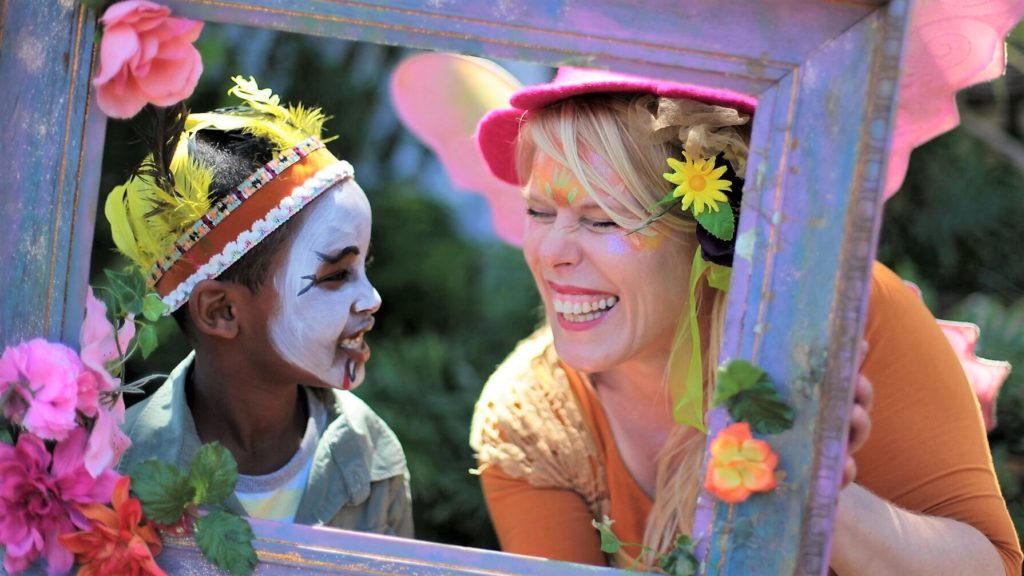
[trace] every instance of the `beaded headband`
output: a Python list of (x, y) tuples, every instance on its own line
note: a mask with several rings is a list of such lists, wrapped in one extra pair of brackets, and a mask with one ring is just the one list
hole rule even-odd
[(310, 139), (281, 155), (248, 178), (230, 195), (215, 204), (207, 214), (174, 243), (171, 253), (153, 267), (148, 279), (171, 313), (186, 302), (196, 284), (203, 280), (215, 278), (326, 190), (354, 176), (354, 168), (347, 162), (338, 160), (315, 139)]

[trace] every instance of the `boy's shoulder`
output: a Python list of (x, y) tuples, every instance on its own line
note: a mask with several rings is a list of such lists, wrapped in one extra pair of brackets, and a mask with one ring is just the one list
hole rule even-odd
[(194, 357), (192, 352), (175, 368), (157, 390), (147, 397), (127, 409), (121, 429), (133, 443), (123, 455), (119, 468), (123, 471), (129, 470), (135, 463), (144, 459), (155, 458), (169, 462), (177, 463), (182, 455), (183, 444), (197, 444), (198, 440), (189, 436), (195, 436), (194, 429), (184, 396), (184, 382)]
[(396, 435), (380, 416), (361, 399), (351, 392), (331, 389), (309, 389), (327, 408), (327, 423), (321, 436), (317, 452), (326, 457), (328, 453), (335, 462), (343, 467), (358, 462), (364, 464), (372, 482), (406, 474), (406, 461), (403, 449)]

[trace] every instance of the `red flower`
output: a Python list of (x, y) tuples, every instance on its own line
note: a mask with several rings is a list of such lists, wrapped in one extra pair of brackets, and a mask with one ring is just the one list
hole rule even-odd
[(777, 486), (774, 471), (779, 459), (767, 442), (753, 438), (748, 423), (740, 422), (731, 425), (722, 430), (711, 443), (711, 460), (708, 465), (705, 481), (705, 488), (723, 501), (733, 504), (745, 501), (754, 492), (764, 492), (772, 490)]
[(104, 505), (90, 504), (79, 507), (82, 514), (93, 521), (91, 530), (59, 536), (60, 544), (73, 553), (80, 566), (79, 576), (107, 576), (113, 574), (166, 576), (165, 572), (156, 564), (154, 558), (162, 549), (161, 543), (154, 527), (150, 524), (140, 525), (143, 519), (141, 505), (137, 499), (128, 497), (130, 478), (125, 476), (116, 483), (112, 495), (113, 510)]

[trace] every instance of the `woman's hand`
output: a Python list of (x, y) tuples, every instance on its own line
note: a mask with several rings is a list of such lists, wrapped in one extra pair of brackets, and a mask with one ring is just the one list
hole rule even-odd
[[(866, 376), (861, 372), (857, 375), (854, 385), (854, 398), (850, 421), (849, 435), (841, 487), (844, 488), (855, 480), (857, 472), (856, 462), (853, 456), (866, 442), (870, 434), (871, 426), (870, 412), (873, 399), (873, 386)], [(862, 369), (863, 361), (867, 351), (867, 343), (862, 341), (860, 349), (860, 356), (859, 369)]]
[(871, 382), (862, 374), (858, 374), (854, 386), (854, 400), (850, 420), (850, 426), (846, 460), (844, 467), (841, 487), (845, 487), (855, 480), (857, 472), (856, 462), (853, 456), (865, 443), (870, 434), (871, 426), (870, 411), (873, 398), (873, 388)]

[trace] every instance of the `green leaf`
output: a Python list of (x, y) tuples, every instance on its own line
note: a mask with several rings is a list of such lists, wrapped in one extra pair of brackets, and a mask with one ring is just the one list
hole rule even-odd
[(120, 310), (120, 302), (116, 293), (112, 288), (104, 287), (98, 287), (96, 290), (96, 294), (106, 307), (108, 320), (117, 319), (117, 314)]
[(0, 429), (0, 442), (10, 445), (14, 445), (14, 440), (12, 435), (10, 431), (5, 427)]
[(665, 573), (674, 576), (694, 576), (698, 573), (699, 563), (692, 550), (695, 542), (688, 536), (681, 535), (676, 540), (674, 548), (669, 552), (661, 556), (659, 560), (659, 565)]
[(610, 554), (614, 554), (618, 552), (623, 545), (610, 526), (615, 522), (605, 516), (603, 521), (592, 520), (592, 525), (600, 532), (601, 551)]
[(794, 413), (792, 408), (782, 399), (777, 390), (766, 380), (761, 380), (753, 386), (734, 395), (726, 403), (727, 410), (734, 421), (745, 421), (749, 423), (753, 431), (760, 434), (772, 434), (781, 432), (791, 428), (794, 422)]
[(193, 458), (189, 480), (195, 491), (195, 501), (200, 504), (211, 504), (221, 502), (233, 493), (238, 477), (236, 461), (228, 450), (218, 443), (203, 444)]
[(195, 491), (190, 483), (188, 474), (176, 466), (153, 458), (136, 464), (131, 471), (132, 483), (131, 488), (141, 502), (145, 515), (153, 521), (162, 524), (172, 524), (178, 521), (188, 505), (193, 501)]
[(118, 305), (116, 311), (131, 314), (139, 314), (142, 310), (142, 296), (145, 292), (145, 284), (138, 272), (131, 268), (120, 273), (106, 268), (104, 272), (110, 283), (111, 288), (115, 293)]
[(137, 335), (138, 342), (143, 358), (147, 358), (158, 346), (158, 340), (156, 330), (154, 324), (147, 324), (142, 326)]
[(716, 406), (726, 402), (741, 391), (749, 389), (762, 380), (769, 382), (766, 373), (754, 364), (742, 359), (731, 359), (719, 365), (716, 378), (716, 386), (712, 400), (712, 405)]
[(164, 303), (157, 294), (151, 292), (146, 294), (143, 300), (142, 313), (146, 320), (153, 322), (157, 322), (168, 308), (167, 304)]
[(223, 510), (216, 510), (198, 519), (195, 524), (194, 531), (196, 543), (206, 558), (219, 568), (235, 575), (247, 575), (252, 573), (257, 563), (257, 559), (252, 543), (254, 535), (248, 522), (236, 515)]
[(724, 241), (732, 240), (735, 234), (735, 217), (729, 204), (725, 201), (718, 211), (707, 209), (695, 217), (699, 224), (714, 236)]

